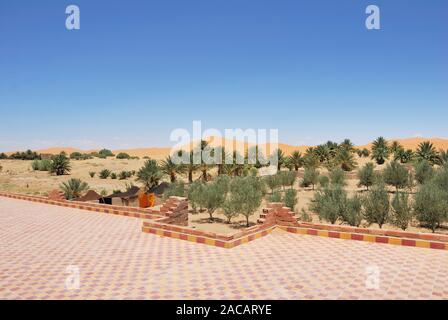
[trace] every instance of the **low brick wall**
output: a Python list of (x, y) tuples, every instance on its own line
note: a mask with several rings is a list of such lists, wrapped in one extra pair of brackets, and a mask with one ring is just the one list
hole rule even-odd
[(448, 250), (448, 243), (446, 242), (431, 241), (418, 239), (402, 238), (388, 236), (372, 235), (372, 234), (336, 231), (320, 229), (315, 229), (308, 227), (295, 227), (279, 226), (279, 228), (291, 233), (307, 235), (327, 237), (341, 239), (363, 241), (377, 243), (397, 245), (417, 247), (435, 249)]

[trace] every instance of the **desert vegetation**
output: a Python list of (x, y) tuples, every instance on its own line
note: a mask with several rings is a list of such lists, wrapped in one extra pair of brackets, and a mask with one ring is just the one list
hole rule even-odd
[[(277, 149), (270, 155), (262, 156), (269, 160), (278, 154), (277, 174), (260, 176), (260, 169), (270, 164), (263, 165), (260, 161), (249, 163), (249, 153), (241, 154), (234, 152), (230, 154), (223, 148), (212, 147), (204, 140), (191, 151), (179, 151), (179, 155), (190, 154), (190, 161), (180, 165), (175, 164), (171, 156), (159, 161), (149, 158), (140, 161), (121, 151), (115, 156), (112, 151), (105, 149), (93, 153), (72, 152), (69, 157), (63, 153), (48, 157), (29, 150), (8, 155), (0, 154), (1, 161), (29, 161), (28, 169), (45, 181), (44, 173), (60, 182), (59, 186), (68, 199), (74, 199), (84, 192), (87, 182), (100, 193), (108, 194), (136, 183), (148, 192), (163, 181), (169, 183), (163, 195), (165, 199), (172, 195), (189, 197), (192, 216), (197, 215), (197, 220), (210, 225), (232, 225), (236, 223), (247, 226), (256, 221), (257, 214), (267, 202), (279, 202), (297, 213), (297, 217), (304, 221), (317, 221), (366, 227), (416, 229), (424, 228), (433, 232), (445, 232), (448, 219), (448, 176), (447, 151), (437, 150), (431, 142), (422, 142), (414, 150), (406, 149), (395, 141), (390, 142), (381, 137), (372, 142), (371, 148), (355, 148), (353, 143), (347, 139), (339, 143), (329, 141), (321, 145), (309, 148), (303, 152), (296, 150), (287, 154)], [(195, 153), (207, 151), (211, 154), (219, 153), (224, 159), (233, 161), (221, 164), (193, 163)], [(8, 168), (8, 162), (2, 162), (2, 179), (15, 176)], [(87, 169), (80, 176), (77, 168), (81, 165)], [(242, 164), (235, 161), (243, 159)], [(6, 188), (12, 184), (5, 183)], [(26, 182), (26, 190), (30, 183)]]

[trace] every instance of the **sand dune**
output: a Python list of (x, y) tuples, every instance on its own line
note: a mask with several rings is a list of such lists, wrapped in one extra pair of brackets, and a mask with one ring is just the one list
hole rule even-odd
[[(132, 156), (142, 157), (147, 156), (156, 159), (160, 159), (169, 155), (172, 147), (150, 147), (146, 148), (123, 149), (111, 150), (116, 154), (120, 152), (125, 152)], [(389, 139), (388, 142), (397, 141), (406, 149), (410, 149), (415, 150), (421, 142), (427, 141), (431, 141), (437, 150), (448, 150), (448, 139), (440, 138), (419, 138)], [(46, 154), (58, 154), (63, 151), (69, 154), (76, 151), (89, 153), (97, 150), (84, 150), (68, 147), (56, 147), (44, 149), (36, 150), (36, 152)], [(309, 146), (295, 146), (287, 144), (279, 143), (278, 146), (285, 154), (291, 154), (292, 152), (297, 150), (304, 153)], [(244, 143), (240, 141), (233, 141), (234, 148), (242, 147), (246, 149), (251, 146), (256, 144), (250, 143)], [(211, 137), (207, 139), (210, 143), (211, 146), (218, 146), (221, 140)], [(261, 148), (265, 148), (268, 152), (272, 152), (271, 148), (264, 144), (260, 144)], [(371, 143), (369, 144), (357, 146), (359, 148), (371, 148)], [(199, 144), (199, 141), (194, 141), (189, 144), (195, 147)], [(222, 139), (223, 143), (227, 143), (226, 139)], [(188, 149), (188, 145), (181, 148), (184, 149)]]

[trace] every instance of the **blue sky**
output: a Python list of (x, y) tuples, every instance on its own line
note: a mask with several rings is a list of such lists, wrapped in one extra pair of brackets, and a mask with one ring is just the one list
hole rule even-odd
[[(329, 139), (339, 141), (346, 137), (361, 145), (381, 135), (392, 138), (418, 135), (448, 137), (448, 27), (448, 2), (444, 0), (396, 0), (392, 1), (316, 0), (253, 0), (65, 1), (48, 1), (0, 0), (0, 151), (56, 146), (127, 148), (147, 146), (168, 146), (171, 131), (176, 128), (191, 129), (193, 120), (201, 120), (204, 128), (278, 128), (280, 141), (291, 144), (316, 144)], [(70, 4), (79, 5), (81, 13), (81, 30), (69, 31), (65, 28), (65, 7)], [(366, 30), (364, 23), (366, 18), (365, 9), (369, 4), (377, 4), (381, 10), (381, 30)]]

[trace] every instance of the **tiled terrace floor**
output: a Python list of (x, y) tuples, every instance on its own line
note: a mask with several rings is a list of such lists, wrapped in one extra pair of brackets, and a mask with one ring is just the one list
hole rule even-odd
[[(232, 249), (223, 249), (170, 238), (163, 238), (141, 232), (141, 220), (4, 198), (0, 198), (0, 299), (372, 299), (448, 299), (448, 251), (406, 247), (291, 234), (274, 231), (271, 235)], [(68, 266), (76, 266), (80, 272), (80, 288), (76, 289), (66, 287)]]

